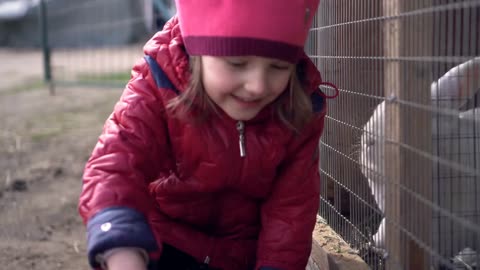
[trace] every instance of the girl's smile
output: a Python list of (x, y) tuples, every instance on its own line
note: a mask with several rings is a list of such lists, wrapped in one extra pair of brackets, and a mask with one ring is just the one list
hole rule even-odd
[(261, 103), (261, 99), (253, 99), (238, 97), (234, 95), (232, 95), (233, 98), (237, 100), (237, 102), (241, 105), (239, 106), (252, 107), (259, 106)]

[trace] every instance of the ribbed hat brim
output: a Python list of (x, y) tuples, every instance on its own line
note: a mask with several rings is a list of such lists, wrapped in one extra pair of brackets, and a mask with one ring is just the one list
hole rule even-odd
[(302, 54), (304, 48), (281, 42), (265, 40), (253, 38), (239, 37), (226, 37), (204, 36), (184, 36), (184, 41), (187, 51), (191, 55), (229, 56), (258, 56), (271, 58), (275, 58), (289, 62), (295, 63)]

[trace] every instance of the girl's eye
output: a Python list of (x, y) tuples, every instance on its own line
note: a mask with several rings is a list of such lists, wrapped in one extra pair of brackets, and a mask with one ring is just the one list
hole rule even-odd
[(290, 67), (289, 66), (281, 65), (272, 65), (273, 68), (279, 70), (288, 70)]
[(368, 147), (370, 147), (375, 145), (375, 140), (373, 138), (369, 138), (368, 140), (367, 138), (366, 145)]
[(284, 63), (273, 63), (270, 65), (273, 69), (280, 70), (287, 70), (292, 66)]
[(227, 62), (230, 66), (237, 67), (242, 67), (246, 66), (247, 62), (246, 61), (242, 61), (228, 60)]

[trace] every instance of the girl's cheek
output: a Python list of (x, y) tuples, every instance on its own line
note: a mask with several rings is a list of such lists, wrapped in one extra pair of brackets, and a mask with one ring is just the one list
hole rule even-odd
[(282, 93), (288, 86), (289, 81), (290, 77), (291, 76), (283, 74), (280, 76), (276, 76), (273, 80), (275, 86), (275, 90), (276, 88), (278, 93), (279, 92)]

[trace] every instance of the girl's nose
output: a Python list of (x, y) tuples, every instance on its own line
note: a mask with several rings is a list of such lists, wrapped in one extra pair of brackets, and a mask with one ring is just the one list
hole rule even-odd
[(268, 81), (266, 72), (262, 71), (257, 71), (250, 73), (247, 78), (245, 85), (245, 90), (253, 96), (261, 96), (265, 94), (268, 90)]

